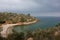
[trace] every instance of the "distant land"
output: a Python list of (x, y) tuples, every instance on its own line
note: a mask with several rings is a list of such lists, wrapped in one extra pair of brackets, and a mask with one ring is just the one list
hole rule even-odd
[[(24, 14), (18, 13), (6, 12), (0, 12), (0, 24), (7, 23), (5, 24), (10, 24), (19, 23), (23, 23), (24, 21), (24, 24), (28, 24), (27, 23), (29, 24), (37, 21), (35, 17), (34, 17), (29, 14)], [(30, 23), (28, 23), (28, 22), (29, 22)]]
[(14, 27), (16, 25), (26, 25), (34, 23), (38, 22), (37, 21), (37, 19), (29, 14), (24, 15), (26, 14), (21, 14), (8, 12), (0, 12), (0, 28), (1, 26), (3, 30), (0, 32), (2, 37), (7, 38), (8, 35), (10, 34), (8, 30), (9, 29), (12, 27)]

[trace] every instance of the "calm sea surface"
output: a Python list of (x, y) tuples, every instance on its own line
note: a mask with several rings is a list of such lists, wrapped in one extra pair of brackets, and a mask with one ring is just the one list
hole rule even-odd
[(28, 25), (20, 26), (15, 27), (14, 30), (18, 32), (25, 31), (23, 30), (27, 31), (25, 30), (31, 30), (31, 31), (39, 28), (43, 29), (51, 27), (53, 27), (57, 24), (60, 23), (60, 17), (37, 17), (37, 18), (39, 21), (37, 23)]

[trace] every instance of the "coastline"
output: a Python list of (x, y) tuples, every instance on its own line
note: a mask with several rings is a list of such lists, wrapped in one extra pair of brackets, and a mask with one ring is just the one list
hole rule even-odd
[(19, 25), (27, 25), (32, 24), (37, 22), (38, 20), (37, 19), (31, 22), (29, 22), (17, 23), (17, 25), (21, 24)]
[(31, 22), (26, 22), (13, 24), (3, 24), (0, 26), (4, 29), (0, 32), (2, 37), (7, 38), (10, 33), (9, 33), (8, 29), (10, 29), (15, 26), (18, 25), (27, 25), (32, 24), (37, 22), (38, 20), (37, 19)]

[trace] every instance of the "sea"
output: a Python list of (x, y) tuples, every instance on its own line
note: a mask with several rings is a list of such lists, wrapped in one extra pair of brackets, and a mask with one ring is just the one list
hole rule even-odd
[(38, 20), (39, 21), (33, 24), (28, 25), (16, 26), (15, 25), (14, 30), (17, 32), (22, 32), (23, 31), (24, 32), (28, 30), (31, 31), (38, 29), (44, 29), (52, 27), (55, 27), (59, 22), (60, 24), (60, 17), (36, 17)]

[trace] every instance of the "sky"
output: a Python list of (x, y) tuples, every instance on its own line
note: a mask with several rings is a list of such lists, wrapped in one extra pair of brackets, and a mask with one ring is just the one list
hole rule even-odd
[(0, 0), (0, 12), (11, 12), (24, 13), (26, 14), (29, 13), (34, 16), (58, 16), (56, 17), (60, 16), (60, 0)]

